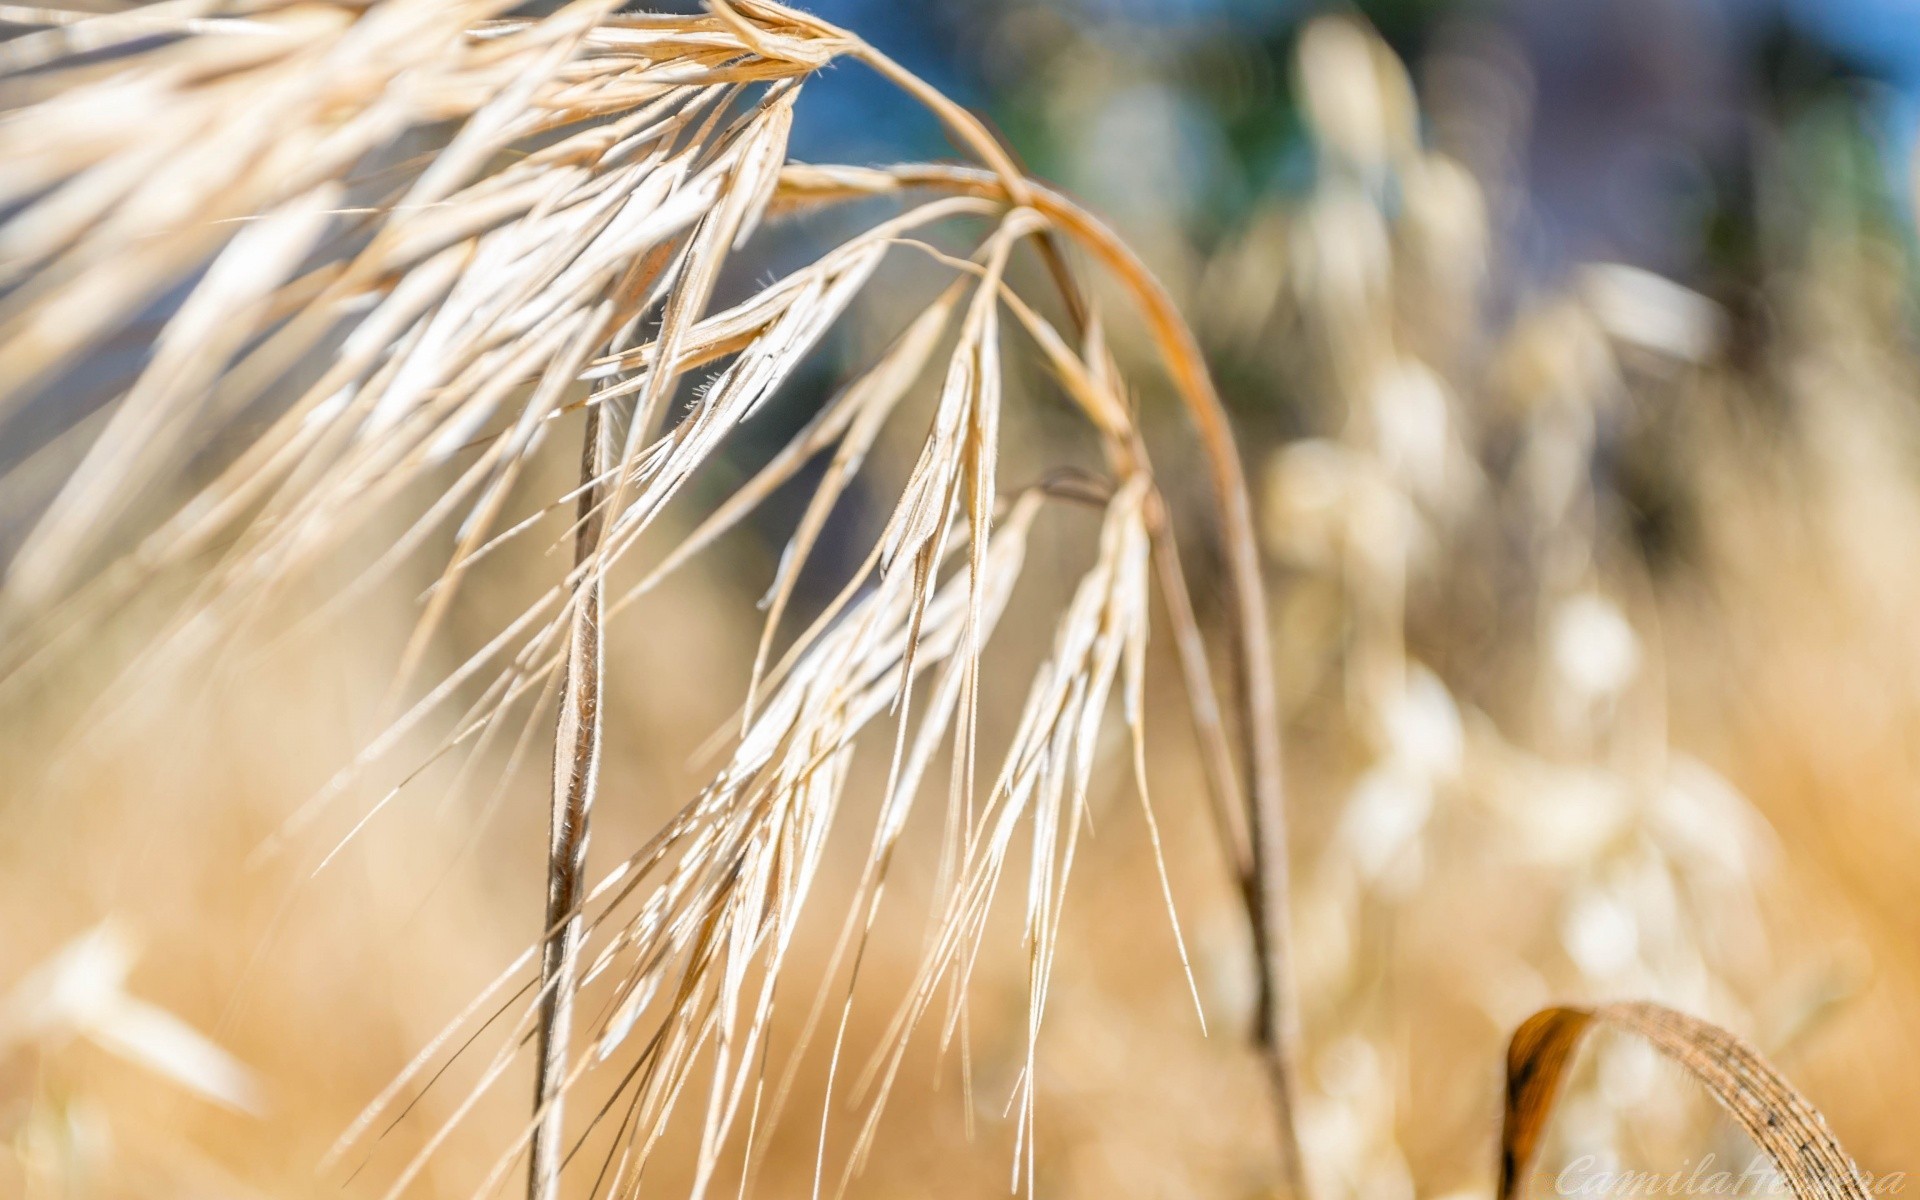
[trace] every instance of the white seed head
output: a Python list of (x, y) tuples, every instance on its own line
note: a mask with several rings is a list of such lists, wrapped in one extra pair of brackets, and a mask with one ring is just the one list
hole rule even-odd
[(1354, 20), (1335, 17), (1316, 20), (1302, 33), (1296, 56), (1297, 84), (1309, 121), (1324, 150), (1365, 173), (1377, 175), (1414, 144), (1412, 87), (1401, 64), (1370, 30)]
[(1615, 339), (1688, 363), (1700, 364), (1714, 357), (1726, 337), (1727, 318), (1719, 306), (1696, 291), (1647, 270), (1618, 263), (1587, 264), (1580, 272), (1579, 290), (1601, 326)]
[(1372, 425), (1379, 460), (1404, 491), (1426, 503), (1439, 504), (1447, 498), (1450, 468), (1456, 455), (1449, 395), (1439, 376), (1417, 360), (1403, 358), (1376, 373), (1371, 390)]
[(1550, 661), (1561, 684), (1578, 700), (1586, 702), (1609, 700), (1619, 695), (1637, 675), (1641, 656), (1640, 643), (1625, 615), (1606, 597), (1590, 592), (1568, 598), (1558, 606), (1551, 617), (1548, 639)]
[(1603, 982), (1617, 979), (1637, 963), (1641, 948), (1640, 925), (1631, 906), (1607, 889), (1586, 889), (1573, 898), (1561, 924), (1562, 943), (1572, 961), (1590, 979)]

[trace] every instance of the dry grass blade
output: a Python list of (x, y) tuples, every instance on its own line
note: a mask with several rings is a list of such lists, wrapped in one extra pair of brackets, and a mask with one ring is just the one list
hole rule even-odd
[(1583, 1035), (1596, 1024), (1610, 1026), (1639, 1035), (1701, 1082), (1738, 1125), (1770, 1158), (1798, 1200), (1865, 1200), (1871, 1194), (1857, 1167), (1837, 1142), (1819, 1112), (1753, 1049), (1735, 1036), (1704, 1021), (1655, 1004), (1635, 1001), (1592, 1008), (1556, 1007), (1540, 1012), (1518, 1027), (1508, 1048), (1507, 1098), (1502, 1138), (1499, 1200), (1516, 1200), (1537, 1150), (1561, 1082)]

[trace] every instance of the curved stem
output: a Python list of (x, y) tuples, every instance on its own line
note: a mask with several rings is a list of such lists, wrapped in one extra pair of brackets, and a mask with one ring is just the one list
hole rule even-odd
[(1289, 866), (1279, 706), (1273, 672), (1266, 594), (1249, 491), (1229, 419), (1196, 342), (1165, 290), (1133, 253), (1104, 225), (1061, 195), (1033, 185), (1025, 202), (1055, 221), (1116, 276), (1138, 305), (1201, 442), (1211, 477), (1225, 563), (1234, 602), (1235, 673), (1242, 716), (1242, 765), (1249, 784), (1252, 886), (1251, 924), (1261, 971), (1260, 1035), (1276, 1104), (1283, 1164), (1290, 1188), (1304, 1200), (1308, 1195), (1298, 1131), (1294, 1068), (1298, 1038), (1297, 1013), (1293, 1001), (1289, 930)]
[(1112, 273), (1138, 306), (1161, 359), (1197, 433), (1209, 468), (1224, 561), (1233, 600), (1233, 653), (1242, 726), (1242, 764), (1249, 787), (1252, 883), (1251, 925), (1260, 969), (1260, 1035), (1276, 1105), (1283, 1169), (1295, 1197), (1309, 1198), (1297, 1125), (1296, 1075), (1298, 1020), (1293, 994), (1289, 936), (1289, 867), (1279, 709), (1268, 626), (1267, 602), (1248, 485), (1227, 414), (1197, 343), (1166, 290), (1117, 235), (1071, 199), (1032, 180), (1022, 180), (1018, 196), (998, 173), (963, 167), (926, 165), (879, 170), (798, 169), (787, 174), (796, 191), (821, 199), (926, 187), (1026, 204), (1041, 213)]
[[(1098, 219), (1065, 196), (1029, 179), (994, 135), (978, 119), (922, 79), (860, 39), (837, 29), (849, 42), (848, 55), (864, 62), (925, 105), (992, 171), (934, 166), (865, 173), (889, 178), (904, 186), (933, 186), (996, 197), (1040, 211), (1112, 272), (1138, 305), (1199, 438), (1209, 466), (1225, 562), (1234, 601), (1234, 655), (1243, 728), (1242, 751), (1249, 792), (1251, 895), (1249, 914), (1260, 970), (1260, 1034), (1276, 1105), (1283, 1171), (1296, 1198), (1310, 1200), (1297, 1126), (1295, 1071), (1298, 1019), (1293, 997), (1289, 934), (1289, 868), (1279, 708), (1273, 672), (1266, 597), (1248, 485), (1227, 415), (1198, 345), (1167, 292), (1134, 253)], [(1084, 316), (1079, 295), (1049, 234), (1041, 249), (1077, 322)]]
[(975, 154), (997, 177), (1012, 204), (1026, 204), (1031, 187), (1027, 175), (1014, 161), (1000, 141), (976, 117), (935, 88), (882, 52), (860, 40), (850, 54), (905, 91), (938, 117), (964, 146)]

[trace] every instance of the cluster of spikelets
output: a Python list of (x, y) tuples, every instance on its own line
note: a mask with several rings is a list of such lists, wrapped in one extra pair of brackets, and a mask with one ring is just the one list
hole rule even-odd
[[(469, 1105), (537, 1034), (541, 1089), (528, 1135), (535, 1192), (551, 1195), (569, 1148), (561, 1099), (584, 1071), (617, 1055), (626, 1072), (608, 1188), (627, 1191), (692, 1079), (705, 1079), (700, 1191), (744, 1112), (759, 1120), (765, 1031), (787, 941), (819, 866), (858, 734), (880, 723), (894, 746), (892, 776), (846, 937), (855, 948), (886, 881), (890, 853), (936, 751), (954, 740), (940, 919), (872, 1090), (878, 1112), (906, 1037), (944, 994), (950, 1038), (986, 913), (1022, 826), (1032, 826), (1026, 924), (1036, 1023), (1102, 721), (1117, 690), (1139, 746), (1153, 529), (1165, 523), (1122, 382), (1052, 240), (1064, 236), (1115, 269), (1138, 300), (1212, 442), (1229, 520), (1249, 556), (1247, 506), (1217, 403), (1167, 302), (1114, 240), (1072, 205), (1025, 182), (968, 118), (849, 35), (773, 4), (718, 5), (696, 18), (617, 14), (610, 3), (573, 4), (539, 20), (495, 20), (485, 5), (402, 3), (369, 8), (265, 5), (218, 15), (165, 7), (52, 25), (3, 47), (17, 114), (4, 128), (11, 290), (0, 347), (8, 394), (31, 406), (75, 386), (90, 349), (156, 318), (151, 354), (100, 417), (75, 424), (87, 447), (11, 562), (7, 582), (15, 659), (44, 654), (184, 564), (204, 573), (149, 656), (156, 662), (207, 653), (302, 572), (337, 552), (426, 476), (452, 468), (451, 480), (348, 591), (365, 588), (450, 529), (454, 546), (397, 671), (403, 693), (472, 564), (532, 523), (503, 521), (514, 484), (563, 413), (587, 408), (581, 468), (572, 570), (406, 709), (281, 834), (294, 837), (415, 728), (453, 713), (444, 747), (480, 755), (518, 723), (518, 745), (557, 701), (550, 928), (533, 985), (524, 960), (501, 983), (534, 996)], [(817, 455), (834, 453), (776, 581), (737, 739), (713, 782), (652, 841), (590, 887), (583, 872), (600, 749), (601, 625), (625, 604), (604, 582), (719, 447), (794, 371), (897, 246), (931, 252), (957, 280), (783, 452), (629, 593), (643, 592)], [(1018, 576), (1027, 527), (1058, 485), (1008, 492), (997, 477), (1004, 310), (1011, 310), (1105, 445), (1112, 476), (1066, 492), (1107, 510), (1095, 563), (1070, 603), (1000, 768), (975, 771), (981, 652)], [(806, 76), (841, 55), (863, 58), (935, 108), (997, 170), (835, 171), (786, 163), (794, 97)], [(849, 477), (943, 345), (946, 357), (931, 428), (883, 533), (828, 610), (772, 657), (794, 580)], [(935, 192), (731, 308), (710, 311), (722, 266), (770, 212), (908, 190)], [(1011, 256), (1032, 242), (1055, 264), (1074, 328), (1063, 331), (1005, 288)], [(150, 516), (210, 439), (266, 411), (265, 423), (174, 511)], [(917, 239), (923, 227), (963, 216), (990, 223), (972, 258), (955, 260)], [(573, 1060), (575, 990), (603, 976), (612, 986)], [(681, 412), (679, 381), (724, 359)], [(1190, 636), (1192, 678), (1211, 688)], [(439, 1138), (394, 1183), (403, 1191)], [(503, 1146), (497, 1177), (527, 1148)]]
[[(1275, 210), (1221, 252), (1203, 276), (1224, 296), (1210, 327), (1222, 343), (1300, 381), (1319, 435), (1290, 442), (1266, 470), (1264, 531), (1275, 559), (1292, 569), (1276, 616), (1289, 721), (1329, 737), (1326, 785), (1346, 795), (1296, 889), (1302, 1007), (1310, 1034), (1305, 1138), (1330, 1190), (1411, 1195), (1407, 1098), (1402, 1072), (1434, 1053), (1409, 1044), (1396, 998), (1455, 988), (1470, 957), (1466, 1002), (1502, 1024), (1555, 996), (1644, 996), (1753, 1027), (1795, 1003), (1766, 973), (1768, 932), (1759, 902), (1774, 853), (1772, 834), (1750, 804), (1709, 768), (1669, 744), (1661, 646), (1627, 614), (1657, 621), (1653, 582), (1601, 463), (1640, 377), (1709, 378), (1725, 332), (1722, 314), (1704, 298), (1641, 270), (1608, 264), (1583, 267), (1563, 292), (1525, 299), (1509, 323), (1487, 319), (1488, 205), (1470, 172), (1422, 142), (1411, 84), (1390, 50), (1355, 23), (1332, 19), (1310, 26), (1300, 43), (1296, 75), (1319, 157), (1312, 193)], [(1591, 1085), (1568, 1099), (1557, 1161), (1612, 1161), (1697, 1148), (1711, 1131), (1656, 1074), (1646, 1042), (1608, 1042)], [(1473, 895), (1486, 874), (1527, 881), (1526, 917), (1490, 925), (1471, 951), (1434, 939), (1419, 911), (1439, 898)], [(1254, 302), (1255, 273), (1288, 281), (1263, 303)], [(1501, 635), (1477, 651), (1449, 643), (1492, 628)]]
[[(1440, 986), (1445, 970), (1405, 952), (1384, 972), (1359, 949), (1403, 926), (1431, 894), (1460, 895), (1490, 862), (1532, 881), (1528, 902), (1540, 915), (1481, 947), (1476, 1003), (1490, 1014), (1537, 1006), (1549, 995), (1648, 995), (1687, 1009), (1751, 1019), (1736, 979), (1763, 937), (1755, 889), (1771, 843), (1759, 817), (1706, 767), (1668, 747), (1659, 692), (1625, 599), (1650, 593), (1617, 504), (1596, 491), (1600, 431), (1623, 393), (1622, 355), (1698, 366), (1717, 333), (1711, 305), (1672, 284), (1623, 267), (1588, 268), (1572, 293), (1531, 302), (1506, 330), (1480, 329), (1488, 230), (1477, 185), (1457, 163), (1420, 145), (1409, 82), (1390, 52), (1354, 24), (1326, 21), (1302, 39), (1298, 75), (1321, 157), (1315, 192), (1273, 226), (1286, 250), (1290, 288), (1271, 320), (1329, 435), (1295, 440), (1268, 468), (1266, 532), (1276, 558), (1295, 568), (1280, 621), (1296, 722), (1343, 732), (1350, 749), (1334, 780), (1348, 791), (1328, 843), (1299, 888), (1304, 1003), (1336, 1102), (1322, 1106), (1326, 1166), (1347, 1188), (1411, 1187), (1399, 1138), (1398, 1088), (1384, 1065), (1406, 1060), (1387, 989)], [(1486, 673), (1490, 664), (1409, 630), (1456, 630), (1494, 622), (1508, 629), (1501, 651), (1521, 658), (1502, 694), (1459, 695), (1446, 675)], [(1571, 1158), (1623, 1149), (1614, 1106), (1588, 1103), (1562, 1127)], [(1631, 1101), (1643, 1120), (1663, 1107), (1642, 1068)], [(1608, 1046), (1609, 1058), (1638, 1057), (1644, 1045)], [(1473, 856), (1440, 848), (1474, 839)], [(1616, 1080), (1632, 1068), (1607, 1063), (1601, 1072)], [(1553, 974), (1529, 985), (1533, 963)]]
[[(477, 762), (509, 738), (517, 761), (556, 708), (547, 933), (416, 1060), (342, 1140), (346, 1153), (504, 1015), (479, 1083), (392, 1183), (397, 1196), (487, 1090), (531, 1051), (539, 1084), (531, 1120), (491, 1166), (482, 1194), (528, 1158), (530, 1195), (555, 1196), (574, 1149), (597, 1131), (612, 1150), (593, 1162), (592, 1190), (628, 1195), (683, 1106), (699, 1128), (694, 1194), (706, 1194), (731, 1147), (753, 1154), (787, 1098), (766, 1039), (797, 920), (819, 876), (860, 738), (891, 745), (887, 784), (835, 956), (857, 964), (925, 777), (947, 755), (943, 854), (925, 952), (876, 1058), (847, 1085), (865, 1106), (844, 1173), (857, 1170), (917, 1026), (952, 1042), (1001, 876), (1024, 851), (1029, 1058), (1016, 1086), (1026, 1187), (1033, 1187), (1033, 1047), (1105, 718), (1118, 698), (1144, 803), (1144, 665), (1153, 590), (1166, 605), (1223, 832), (1247, 894), (1287, 1186), (1304, 1195), (1303, 1161), (1344, 1148), (1352, 1160), (1323, 1167), (1343, 1191), (1391, 1154), (1391, 1113), (1373, 1095), (1341, 1097), (1360, 1132), (1324, 1113), (1296, 1133), (1277, 705), (1251, 506), (1227, 425), (1192, 336), (1136, 259), (1089, 214), (1022, 175), (973, 119), (851, 34), (764, 0), (714, 0), (700, 17), (631, 15), (604, 0), (507, 20), (493, 5), (400, 0), (371, 6), (163, 4), (110, 16), (23, 13), (44, 27), (3, 42), (0, 417), (54, 413), (73, 461), (7, 567), (6, 667), (29, 673), (167, 580), (193, 583), (125, 685), (208, 653), (434, 480), (433, 496), (345, 591), (356, 596), (431, 546), (452, 546), (396, 671), (395, 695), (408, 696), (473, 565), (537, 524), (509, 502), (548, 437), (582, 412), (579, 484), (544, 510), (572, 511), (572, 566), (485, 645), (413, 699), (280, 836), (303, 836), (360, 774), (426, 726)], [(1354, 937), (1393, 903), (1442, 795), (1475, 757), (1525, 751), (1463, 723), (1460, 706), (1403, 636), (1422, 525), (1468, 522), (1467, 454), (1439, 370), (1399, 341), (1379, 186), (1461, 202), (1471, 182), (1414, 144), (1410, 93), (1380, 49), (1345, 25), (1309, 37), (1306, 98), (1329, 153), (1328, 188), (1302, 222), (1298, 286), (1309, 290), (1327, 397), (1350, 419), (1344, 438), (1292, 447), (1276, 469), (1274, 537), (1282, 551), (1338, 578), (1357, 630), (1345, 643), (1355, 724), (1377, 750), (1350, 803), (1346, 874), (1306, 884)], [(648, 843), (595, 878), (586, 859), (601, 749), (602, 624), (831, 450), (778, 574), (738, 725), (710, 782)], [(1515, 1039), (1503, 1187), (1518, 1186), (1573, 1040), (1592, 1018), (1632, 1028), (1699, 1073), (1808, 1196), (1864, 1196), (1864, 1185), (1810, 1110), (1741, 1044), (1661, 1009), (1552, 1011)], [(897, 248), (924, 251), (954, 281), (777, 454), (626, 592), (607, 583), (722, 447), (787, 382)], [(1241, 750), (1235, 762), (1126, 377), (1072, 268), (1083, 259), (1107, 273), (1196, 427), (1215, 487), (1212, 524), (1229, 577)], [(983, 166), (852, 169), (788, 163), (793, 102), (808, 76), (838, 59), (864, 61), (935, 112)], [(1064, 501), (1103, 511), (1094, 561), (1063, 610), (1004, 753), (979, 756), (982, 655), (1020, 577), (1027, 535), (1044, 506)], [(844, 490), (911, 388), (930, 373), (940, 381), (928, 431), (879, 537), (822, 614), (782, 640), (798, 577)], [(998, 468), (1007, 314), (1100, 445), (1105, 475), (1005, 487)], [(769, 216), (877, 197), (906, 207), (729, 308), (714, 308), (725, 264)], [(1584, 647), (1622, 620), (1578, 572), (1546, 571), (1542, 587)], [(1587, 741), (1603, 742), (1631, 670), (1613, 660), (1575, 665)], [(1530, 449), (1580, 460), (1583, 393), (1539, 423)], [(592, 1119), (569, 1124), (563, 1100), (590, 1070), (617, 1077)], [(1549, 538), (1593, 541), (1564, 494), (1529, 516)], [(1030, 246), (1056, 286), (1045, 303), (1013, 292), (1008, 268)], [(802, 1038), (832, 1027), (836, 1077), (852, 1004), (820, 994)], [(928, 243), (928, 228), (970, 220), (987, 229), (964, 258)], [(1605, 864), (1567, 885), (1573, 908), (1605, 893)], [(1327, 996), (1359, 1013), (1358, 980), (1327, 978)], [(129, 338), (143, 347), (122, 373), (102, 350)], [(1542, 551), (1556, 564), (1592, 556), (1578, 543)], [(1664, 964), (1615, 981), (1661, 985)]]

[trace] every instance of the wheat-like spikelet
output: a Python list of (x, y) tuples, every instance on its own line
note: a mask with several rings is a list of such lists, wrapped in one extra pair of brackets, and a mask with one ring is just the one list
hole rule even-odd
[[(890, 781), (842, 951), (870, 926), (894, 846), (935, 752), (953, 742), (943, 900), (927, 959), (867, 1090), (878, 1113), (908, 1034), (944, 990), (949, 1040), (1015, 830), (1035, 829), (1026, 925), (1033, 1030), (1043, 1010), (1059, 912), (1110, 693), (1122, 691), (1138, 780), (1151, 559), (1158, 557), (1222, 812), (1253, 896), (1284, 1147), (1292, 1169), (1284, 861), (1264, 608), (1239, 462), (1191, 337), (1139, 263), (1087, 213), (1023, 178), (973, 119), (850, 34), (769, 2), (716, 2), (700, 17), (628, 15), (599, 0), (519, 19), (492, 5), (396, 0), (382, 5), (169, 5), (48, 25), (0, 47), (8, 120), (0, 128), (6, 298), (0, 305), (0, 372), (9, 412), (51, 403), (79, 377), (89, 349), (158, 321), (148, 361), (62, 436), (85, 447), (9, 566), (4, 599), (16, 678), (182, 567), (202, 576), (122, 688), (161, 666), (205, 656), (432, 479), (435, 494), (346, 589), (360, 595), (428, 545), (451, 545), (395, 671), (394, 697), (413, 697), (333, 782), (293, 813), (266, 852), (306, 834), (362, 774), (422, 728), (447, 727), (439, 753), (482, 753), (518, 723), (517, 760), (538, 715), (557, 702), (547, 928), (522, 1014), (473, 1093), (393, 1185), (396, 1195), (530, 1038), (538, 1060), (535, 1116), (522, 1143), (504, 1147), (489, 1186), (530, 1148), (530, 1195), (553, 1197), (569, 1152), (564, 1096), (598, 1062), (623, 1062), (607, 1188), (629, 1191), (683, 1097), (706, 1094), (696, 1191), (705, 1190), (744, 1108), (761, 1107), (764, 1038), (785, 953), (838, 809), (857, 735), (883, 716), (893, 723)], [(733, 751), (708, 787), (639, 854), (589, 888), (586, 853), (603, 736), (601, 626), (828, 447), (838, 447), (776, 577)], [(976, 798), (981, 652), (1009, 594), (1041, 492), (1005, 510), (998, 470), (1004, 307), (1009, 305), (1099, 436), (1112, 471), (1097, 562), (1068, 608), (1004, 763)], [(1060, 244), (1079, 245), (1137, 304), (1211, 456), (1240, 614), (1242, 722), (1254, 807), (1239, 815), (1210, 679), (1125, 387)], [(608, 596), (607, 580), (735, 430), (753, 417), (862, 292), (888, 250), (959, 216), (993, 223), (971, 262), (933, 254), (959, 276), (877, 362), (628, 594)], [(468, 573), (539, 516), (509, 520), (509, 499), (558, 417), (587, 408), (579, 487), (546, 509), (574, 511), (572, 567), (482, 647), (417, 695), (412, 684)], [(933, 110), (989, 168), (815, 169), (785, 163), (793, 102), (807, 75), (839, 57), (861, 58)], [(952, 341), (927, 437), (879, 541), (824, 615), (773, 659), (796, 579), (846, 483), (948, 336)], [(712, 308), (723, 266), (772, 211), (934, 191), (725, 311)], [(1031, 242), (1053, 271), (1074, 328), (1064, 334), (1005, 285), (1014, 252)], [(190, 450), (231, 429), (245, 439), (203, 482), (191, 479)], [(612, 989), (599, 1013), (576, 1014), (578, 989), (604, 979)], [(1031, 1183), (1032, 1064), (1019, 1089)], [(713, 364), (685, 411), (671, 411), (684, 378)]]

